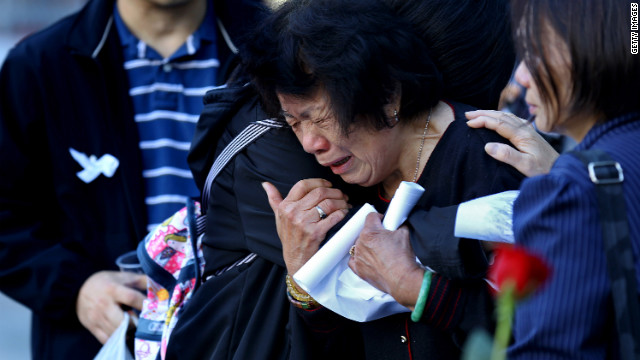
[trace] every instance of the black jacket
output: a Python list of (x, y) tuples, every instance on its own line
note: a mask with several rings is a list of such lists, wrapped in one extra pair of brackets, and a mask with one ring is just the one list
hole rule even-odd
[[(19, 43), (9, 54), (0, 73), (0, 290), (33, 310), (32, 353), (34, 358), (87, 359), (95, 355), (101, 345), (80, 325), (75, 312), (76, 298), (80, 287), (91, 274), (100, 270), (115, 270), (114, 260), (119, 254), (134, 249), (146, 233), (146, 217), (138, 135), (128, 91), (128, 81), (124, 71), (121, 44), (112, 19), (114, 0), (91, 0), (83, 9)], [(215, 0), (215, 11), (231, 38), (236, 38), (263, 14), (257, 1)], [(69, 147), (89, 155), (111, 154), (121, 161), (113, 177), (100, 176), (87, 185), (75, 175), (83, 168), (70, 156)], [(219, 32), (220, 81), (224, 80), (233, 66), (234, 58)]]
[[(327, 178), (336, 186), (344, 190), (351, 187), (317, 163), (312, 155), (305, 153), (292, 131), (287, 128), (270, 130), (238, 154), (217, 177), (211, 188), (207, 217), (207, 227), (203, 241), (203, 250), (206, 262), (205, 277), (254, 251), (258, 256), (252, 263), (243, 265), (208, 280), (195, 292), (172, 333), (167, 350), (167, 359), (324, 359), (334, 357), (337, 353), (345, 355), (361, 353), (361, 346), (346, 346), (354, 341), (340, 335), (354, 327), (340, 328), (340, 333), (310, 330), (302, 324), (287, 300), (285, 281), (286, 270), (282, 256), (281, 244), (276, 230), (274, 216), (260, 182), (271, 181), (285, 196), (298, 180), (314, 177)], [(213, 160), (232, 139), (252, 121), (265, 119), (255, 93), (250, 86), (211, 90), (205, 97), (205, 107), (200, 118), (189, 156), (189, 162), (197, 184), (201, 190)], [(357, 196), (351, 191), (353, 200), (357, 202)]]

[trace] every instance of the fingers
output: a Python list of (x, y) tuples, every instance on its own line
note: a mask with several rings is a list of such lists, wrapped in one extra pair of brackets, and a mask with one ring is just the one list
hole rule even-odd
[(283, 200), (280, 194), (270, 183), (263, 184), (270, 200), (270, 204), (275, 214), (277, 231), (283, 246), (283, 255), (288, 272), (293, 274), (316, 252), (320, 244), (325, 238), (328, 231), (345, 217), (349, 208), (348, 197), (338, 189), (332, 188), (329, 181), (317, 178), (301, 180), (294, 185)]
[(490, 143), (485, 146), (486, 152), (494, 158), (512, 166), (526, 176), (533, 176), (547, 173), (558, 155), (551, 145), (538, 133), (530, 123), (513, 115), (497, 111), (479, 110), (465, 113), (469, 120), (467, 124), (471, 127), (476, 128), (484, 127), (495, 131), (509, 141), (515, 148), (502, 144)]
[(104, 331), (100, 329), (96, 329), (94, 330), (90, 330), (90, 331), (99, 342), (103, 345), (106, 343), (110, 335), (106, 335), (108, 334)]
[(500, 143), (487, 143), (485, 146), (485, 151), (492, 157), (497, 160), (505, 163), (514, 167), (518, 168), (518, 165), (529, 161), (522, 152), (519, 151), (508, 145)]
[[(297, 204), (298, 209), (308, 210), (321, 204), (325, 199), (329, 199), (322, 208), (327, 214), (331, 211), (341, 208), (345, 208), (349, 197), (340, 190), (335, 188), (331, 188), (331, 183), (323, 179), (306, 179), (298, 182), (293, 186), (287, 195), (286, 199), (283, 199), (281, 194), (274, 185), (268, 182), (261, 183), (267, 194), (270, 206), (275, 213), (280, 204), (284, 201)], [(330, 201), (332, 200), (339, 200), (338, 202)], [(325, 209), (325, 205), (329, 210)]]
[(484, 110), (478, 110), (465, 113), (465, 115), (469, 120), (466, 124), (473, 128), (479, 128), (484, 127), (488, 129), (493, 130), (508, 140), (513, 142), (513, 138), (519, 135), (523, 131), (534, 131), (531, 125), (527, 120), (521, 119), (514, 115), (498, 111)]
[(106, 307), (101, 315), (101, 320), (99, 316), (96, 325), (98, 334), (101, 332), (105, 334), (100, 336), (99, 340), (104, 344), (108, 339), (117, 329), (120, 324), (124, 318), (124, 311), (119, 305), (121, 304), (112, 303), (107, 307)]
[(280, 193), (276, 187), (272, 184), (268, 182), (263, 182), (262, 185), (264, 189), (267, 194), (269, 204), (274, 212), (275, 214), (276, 212), (278, 207), (283, 200), (283, 199)]
[(327, 232), (335, 225), (339, 223), (345, 217), (349, 210), (344, 209), (340, 209), (332, 212), (328, 217), (323, 220), (317, 222), (317, 226), (316, 230), (322, 239), (325, 237)]
[(292, 187), (287, 196), (287, 199), (291, 201), (296, 201), (300, 200), (308, 194), (314, 190), (318, 188), (331, 188), (332, 184), (327, 180), (319, 178), (314, 178), (310, 179), (305, 179), (298, 182)]
[(328, 215), (336, 211), (341, 210), (345, 210), (351, 208), (351, 205), (347, 203), (347, 201), (343, 199), (338, 200), (332, 199), (325, 199), (321, 201), (316, 205), (319, 207)]
[(143, 300), (144, 302), (145, 297), (140, 291), (128, 287), (121, 286), (114, 294), (114, 300), (120, 304), (125, 305), (138, 310), (142, 310)]
[(375, 287), (395, 297), (401, 295), (405, 298), (409, 298), (402, 292), (397, 292), (399, 282), (405, 276), (405, 272), (412, 272), (417, 265), (409, 239), (409, 232), (405, 225), (394, 231), (388, 231), (381, 225), (382, 214), (369, 214), (366, 219), (364, 227), (356, 242), (354, 254), (349, 259), (349, 267), (360, 277)]
[(326, 186), (331, 186), (330, 182), (323, 179), (306, 179), (300, 181), (293, 186), (284, 200), (278, 190), (271, 184), (267, 182), (263, 183), (263, 187), (267, 193), (270, 205), (277, 216), (285, 216), (297, 222), (317, 222), (322, 220), (320, 212), (316, 207), (320, 207), (327, 216), (337, 212), (336, 218), (343, 219), (345, 212), (340, 211), (351, 207), (348, 203), (348, 197), (341, 190)]
[(114, 274), (117, 282), (126, 286), (130, 288), (138, 289), (139, 290), (146, 291), (147, 287), (147, 275), (131, 272), (115, 272)]
[(366, 215), (363, 231), (364, 229), (371, 230), (383, 230), (382, 221), (384, 217), (384, 215), (376, 212), (373, 212)]
[(139, 290), (146, 290), (147, 279), (145, 275), (123, 272), (118, 273), (120, 279), (121, 285), (115, 285), (113, 292), (113, 297), (116, 302), (120, 304), (125, 305), (138, 310), (142, 310), (142, 305), (145, 295)]
[(299, 201), (306, 206), (310, 208), (323, 203), (327, 206), (335, 205), (340, 204), (344, 205), (337, 208), (345, 208), (347, 203), (347, 197), (340, 189), (332, 188), (320, 187), (312, 190), (305, 196), (301, 199)]
[(323, 179), (306, 179), (300, 181), (293, 186), (286, 198), (285, 201), (289, 203), (295, 204), (295, 210), (300, 211), (312, 209), (317, 212), (314, 208), (319, 205), (327, 215), (337, 210), (348, 208), (347, 202), (349, 198), (340, 190), (335, 188), (331, 188), (331, 183)]
[(382, 225), (382, 221), (384, 216), (385, 215), (375, 212), (367, 214), (363, 228), (355, 242), (356, 243), (352, 246), (353, 251), (350, 250), (349, 266), (353, 271), (357, 273), (357, 267), (356, 258), (355, 254), (358, 248), (358, 245), (368, 247), (367, 241), (371, 241), (371, 234), (378, 233), (385, 230)]
[(122, 310), (115, 294), (124, 288), (137, 293), (137, 290), (127, 288), (122, 282), (122, 273), (110, 271), (102, 271), (94, 274), (87, 279), (80, 289), (76, 303), (76, 309), (78, 317), (83, 326), (89, 330), (101, 343), (104, 343), (117, 328), (124, 316), (124, 312)]
[(372, 241), (376, 241), (378, 236), (382, 236), (380, 235), (385, 232), (391, 233), (382, 227), (382, 220), (385, 215), (375, 212), (370, 213), (366, 216), (364, 226), (355, 242), (354, 247), (353, 253), (350, 260), (350, 264), (353, 263), (352, 269), (356, 270), (355, 269), (355, 254), (358, 248), (369, 248)]
[(133, 282), (131, 284), (127, 284), (131, 287), (144, 291), (148, 290), (147, 289), (148, 280), (146, 275), (139, 274), (135, 274), (135, 278)]

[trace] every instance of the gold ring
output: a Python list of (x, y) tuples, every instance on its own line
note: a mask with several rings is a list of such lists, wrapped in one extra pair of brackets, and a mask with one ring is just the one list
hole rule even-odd
[(355, 254), (355, 249), (356, 245), (354, 245), (350, 248), (349, 253), (349, 255), (352, 256), (356, 255)]

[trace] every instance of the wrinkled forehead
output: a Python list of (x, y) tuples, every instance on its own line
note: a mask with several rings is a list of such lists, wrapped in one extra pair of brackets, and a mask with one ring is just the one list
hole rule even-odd
[(325, 91), (319, 90), (308, 96), (303, 96), (292, 94), (276, 93), (281, 106), (282, 111), (301, 119), (311, 118), (321, 116), (326, 116), (332, 112), (329, 99)]

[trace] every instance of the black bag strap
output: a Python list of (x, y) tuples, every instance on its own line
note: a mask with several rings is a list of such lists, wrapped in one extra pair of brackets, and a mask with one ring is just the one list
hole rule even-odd
[(202, 205), (201, 207), (203, 215), (206, 212), (210, 195), (210, 188), (218, 174), (220, 173), (233, 157), (269, 130), (275, 128), (281, 128), (285, 126), (282, 122), (274, 119), (264, 119), (250, 124), (244, 129), (227, 145), (216, 159), (210, 170), (204, 185), (202, 197)]
[[(285, 126), (282, 122), (274, 119), (266, 119), (257, 121), (251, 123), (236, 136), (233, 139), (223, 150), (214, 162), (208, 174), (203, 190), (201, 206), (201, 215), (196, 217), (195, 214), (195, 204), (191, 199), (187, 203), (188, 223), (190, 235), (192, 233), (191, 242), (192, 248), (194, 255), (195, 279), (194, 293), (203, 281), (200, 269), (200, 265), (197, 242), (199, 237), (204, 233), (206, 226), (206, 211), (210, 194), (211, 187), (217, 176), (236, 155), (268, 131), (275, 128), (281, 128)], [(256, 254), (252, 253), (230, 266), (215, 273), (218, 275), (240, 264), (251, 262), (255, 258)]]
[[(186, 206), (187, 210), (187, 221), (189, 233), (192, 234), (191, 241), (191, 249), (194, 255), (195, 278), (195, 282), (193, 290), (194, 293), (198, 289), (202, 281), (202, 275), (200, 269), (200, 263), (198, 253), (198, 245), (197, 247), (198, 238), (204, 231), (204, 227), (198, 232), (198, 223), (196, 218), (195, 209), (195, 202), (193, 199), (189, 199)], [(204, 222), (205, 216), (200, 216)]]
[(605, 152), (596, 149), (583, 151), (571, 151), (570, 153), (582, 161), (588, 169), (590, 179), (595, 184), (599, 209), (599, 216), (602, 227), (604, 247), (607, 259), (607, 266), (612, 289), (614, 309), (622, 359), (640, 359), (640, 312), (636, 282), (634, 262), (622, 185), (624, 178), (622, 167)]

